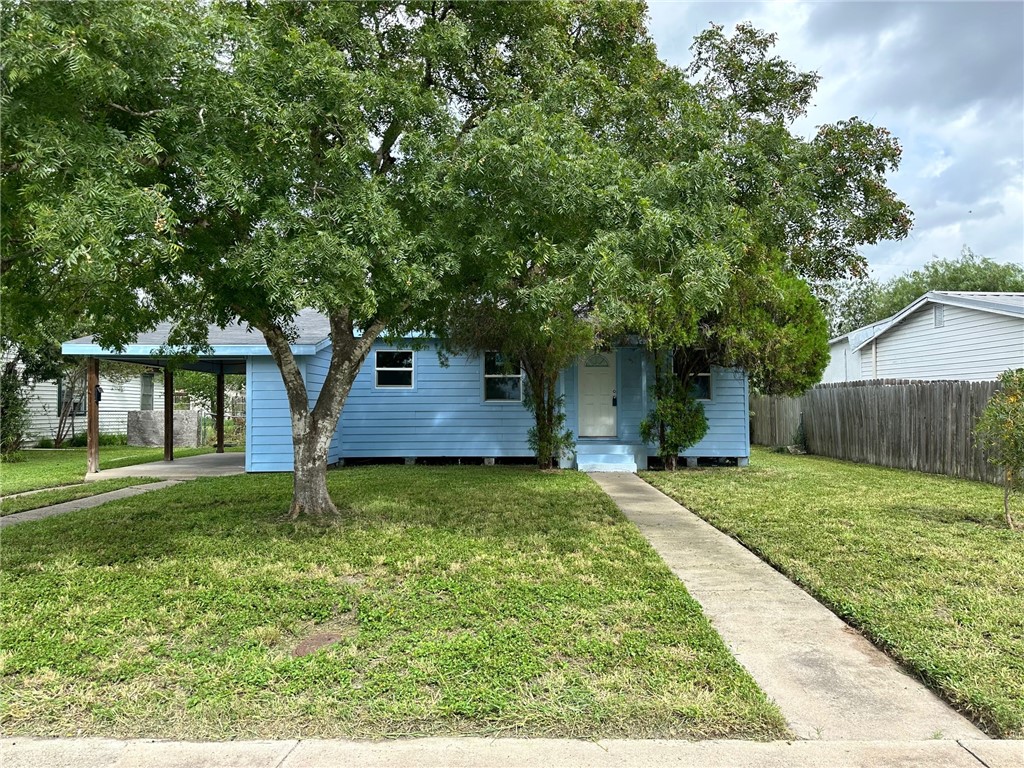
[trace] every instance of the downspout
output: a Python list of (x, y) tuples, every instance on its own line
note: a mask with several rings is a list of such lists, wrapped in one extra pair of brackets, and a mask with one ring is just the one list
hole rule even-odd
[(872, 378), (876, 380), (878, 376), (877, 371), (877, 339), (872, 339)]

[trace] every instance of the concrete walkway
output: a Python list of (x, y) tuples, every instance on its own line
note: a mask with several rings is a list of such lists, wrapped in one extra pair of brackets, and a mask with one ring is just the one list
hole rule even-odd
[(636, 525), (701, 606), (734, 655), (781, 710), (793, 732), (801, 739), (884, 741), (915, 741), (933, 739), (986, 739), (985, 735), (812, 597), (736, 542), (634, 475), (623, 473), (594, 473), (592, 477)]
[(55, 740), (8, 738), (0, 742), (0, 763), (6, 768), (166, 768), (336, 768), (343, 765), (364, 768), (432, 768), (646, 768), (650, 766), (709, 768), (865, 768), (869, 765), (934, 768), (1020, 768), (1024, 754), (1024, 742), (994, 741), (862, 742), (797, 741), (793, 742), (611, 740), (595, 742), (553, 739), (428, 738), (371, 742), (349, 741), (250, 741), (213, 743), (71, 739)]
[[(166, 480), (166, 481), (130, 486), (84, 498), (38, 508), (0, 517), (0, 528), (4, 528), (15, 524), (42, 519), (102, 505), (110, 501), (127, 498), (144, 493), (168, 487), (177, 484), (180, 480)], [(146, 476), (139, 472), (140, 476)]]
[(99, 472), (85, 475), (86, 483), (109, 479), (135, 477), (149, 477), (170, 480), (185, 480), (200, 477), (217, 477), (245, 473), (245, 452), (230, 452), (221, 454), (210, 453), (176, 459), (172, 462), (159, 461), (114, 468), (104, 469)]

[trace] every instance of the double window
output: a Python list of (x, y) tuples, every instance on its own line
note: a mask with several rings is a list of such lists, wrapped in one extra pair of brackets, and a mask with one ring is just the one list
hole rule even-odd
[(484, 400), (490, 402), (522, 402), (522, 376), (520, 366), (515, 362), (498, 353), (489, 353), (484, 354)]
[(375, 354), (375, 384), (377, 388), (404, 389), (409, 389), (413, 388), (414, 372), (414, 356), (412, 350), (377, 350)]

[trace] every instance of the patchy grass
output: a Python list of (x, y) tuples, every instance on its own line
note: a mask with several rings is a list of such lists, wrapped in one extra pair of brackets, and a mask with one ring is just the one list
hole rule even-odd
[(61, 487), (29, 493), (21, 496), (0, 498), (0, 517), (43, 507), (93, 496), (131, 486), (159, 482), (157, 478), (139, 478), (116, 478), (79, 485)]
[(291, 476), (268, 475), (202, 479), (66, 516), (19, 525), (4, 532), (0, 639), (4, 660), (0, 689), (5, 734), (188, 738), (376, 737), (460, 733), (579, 737), (777, 738), (786, 734), (783, 718), (729, 653), (693, 599), (637, 531), (585, 475), (510, 468), (385, 466), (339, 470), (329, 475), (331, 494), (345, 509), (343, 521), (328, 527), (280, 522), (290, 498)]
[(759, 554), (863, 632), (991, 734), (1011, 738), (1024, 737), (1024, 535), (1007, 530), (1001, 516), (1001, 490), (985, 484), (807, 456), (797, 457), (756, 450), (749, 469), (644, 474), (644, 478)]
[[(25, 460), (0, 464), (0, 494), (13, 494), (27, 491), (75, 484), (83, 481), (87, 464), (87, 450), (83, 448), (67, 448), (63, 449), (32, 449), (21, 452)], [(161, 460), (163, 456), (163, 448), (148, 448), (114, 446), (100, 448), (100, 468), (104, 469), (141, 464)], [(204, 447), (193, 449), (175, 448), (175, 457), (180, 458), (214, 452), (213, 448)]]

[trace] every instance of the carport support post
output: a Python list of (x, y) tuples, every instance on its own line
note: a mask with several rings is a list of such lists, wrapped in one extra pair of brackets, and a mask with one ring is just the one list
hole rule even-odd
[(164, 461), (173, 461), (174, 431), (174, 380), (173, 371), (168, 363), (164, 368)]
[(99, 403), (97, 399), (97, 391), (99, 384), (99, 359), (90, 357), (87, 361), (87, 389), (86, 393), (87, 405), (87, 473), (99, 473)]
[(225, 377), (223, 365), (222, 363), (217, 374), (216, 393), (216, 412), (215, 416), (216, 434), (216, 453), (220, 454), (224, 452), (224, 418), (225, 396)]

